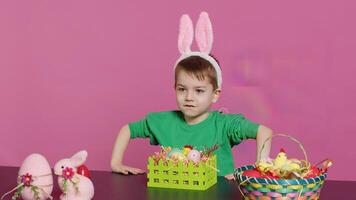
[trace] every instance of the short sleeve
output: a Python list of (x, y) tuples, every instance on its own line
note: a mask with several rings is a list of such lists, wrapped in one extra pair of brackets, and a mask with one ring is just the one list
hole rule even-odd
[(229, 139), (231, 146), (239, 144), (242, 140), (249, 139), (254, 139), (257, 137), (257, 133), (259, 125), (259, 124), (253, 122), (248, 119), (246, 119), (243, 115), (239, 114), (227, 114), (226, 116), (225, 114), (226, 121), (226, 125), (227, 135)]
[(149, 120), (147, 120), (148, 116), (147, 115), (144, 119), (134, 122), (128, 124), (130, 131), (130, 136), (132, 139), (137, 138), (150, 138), (150, 144), (154, 145), (158, 145), (158, 142), (156, 138), (152, 132), (149, 124)]

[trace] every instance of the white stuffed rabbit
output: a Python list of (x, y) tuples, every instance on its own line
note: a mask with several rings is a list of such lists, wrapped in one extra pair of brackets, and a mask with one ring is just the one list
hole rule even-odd
[(63, 159), (57, 162), (54, 167), (54, 173), (59, 176), (58, 179), (58, 183), (60, 188), (63, 193), (60, 197), (61, 200), (89, 200), (93, 198), (94, 194), (94, 187), (92, 181), (88, 178), (77, 173), (77, 167), (84, 163), (88, 155), (87, 151), (84, 150), (77, 153), (70, 158)]

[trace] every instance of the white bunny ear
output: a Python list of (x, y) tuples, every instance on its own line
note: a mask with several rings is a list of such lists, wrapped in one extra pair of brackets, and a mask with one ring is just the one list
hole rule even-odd
[(200, 16), (197, 23), (195, 33), (195, 38), (200, 51), (201, 52), (208, 54), (209, 54), (212, 48), (213, 40), (212, 24), (211, 23), (207, 12), (201, 12)]
[(84, 163), (86, 160), (88, 154), (87, 151), (83, 150), (81, 151), (80, 151), (71, 157), (70, 160), (71, 164), (75, 167), (77, 167), (83, 164), (84, 164)]
[(181, 54), (187, 53), (191, 51), (191, 45), (193, 41), (193, 25), (191, 20), (189, 16), (185, 14), (181, 16), (180, 23), (178, 40), (178, 48)]

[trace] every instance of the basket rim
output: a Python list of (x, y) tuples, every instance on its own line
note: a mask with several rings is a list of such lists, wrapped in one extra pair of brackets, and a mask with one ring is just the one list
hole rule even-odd
[(322, 174), (314, 178), (302, 179), (275, 179), (269, 178), (271, 179), (265, 178), (253, 178), (246, 176), (242, 175), (242, 172), (248, 170), (255, 168), (255, 165), (245, 165), (234, 170), (234, 175), (237, 181), (240, 182), (248, 180), (248, 182), (252, 183), (267, 184), (286, 185), (303, 185), (321, 182), (321, 181), (325, 180), (327, 176), (327, 171)]

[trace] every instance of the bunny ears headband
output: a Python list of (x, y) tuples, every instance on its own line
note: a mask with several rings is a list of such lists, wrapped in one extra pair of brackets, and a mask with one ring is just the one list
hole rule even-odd
[(199, 51), (191, 51), (191, 45), (193, 41), (193, 37), (194, 33), (192, 20), (190, 18), (187, 14), (182, 15), (180, 20), (180, 24), (178, 40), (178, 48), (181, 54), (180, 58), (175, 62), (175, 68), (179, 62), (191, 56), (198, 56), (206, 60), (211, 63), (214, 68), (216, 72), (218, 89), (221, 89), (222, 77), (221, 70), (219, 65), (214, 58), (209, 55), (212, 48), (213, 40), (213, 35), (212, 26), (208, 14), (205, 12), (201, 12), (196, 26), (195, 33), (195, 39), (199, 48)]

